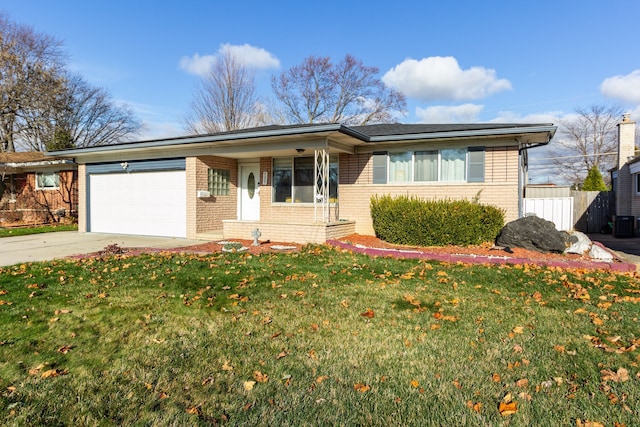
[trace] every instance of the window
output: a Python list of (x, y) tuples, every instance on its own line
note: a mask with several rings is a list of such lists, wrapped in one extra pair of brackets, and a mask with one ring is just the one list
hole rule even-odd
[(635, 178), (636, 187), (635, 192), (636, 190), (636, 195), (640, 195), (640, 173), (635, 175), (636, 180)]
[(59, 180), (60, 180), (58, 172), (36, 172), (36, 189), (55, 189), (59, 188)]
[[(279, 203), (313, 203), (315, 188), (314, 184), (315, 170), (314, 157), (296, 157), (294, 158), (276, 158), (273, 160), (272, 201)], [(329, 195), (331, 200), (337, 200), (338, 180), (338, 160), (337, 156), (330, 156), (329, 175)]]
[(229, 189), (230, 171), (222, 169), (208, 169), (208, 189), (211, 196), (225, 196), (229, 195)]
[(417, 182), (484, 182), (485, 156), (485, 147), (470, 147), (462, 149), (449, 149), (409, 152), (374, 152), (372, 159), (374, 184)]
[(403, 153), (389, 153), (389, 182), (410, 182), (412, 179), (412, 152), (405, 152)]
[(465, 169), (466, 149), (446, 149), (440, 151), (441, 159), (441, 168), (440, 181), (465, 181)]
[(438, 181), (438, 151), (420, 151), (415, 153), (414, 181), (418, 182), (429, 181)]

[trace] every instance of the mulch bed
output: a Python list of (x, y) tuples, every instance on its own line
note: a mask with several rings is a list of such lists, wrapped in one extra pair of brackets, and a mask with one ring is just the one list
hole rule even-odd
[[(388, 256), (427, 259), (446, 262), (457, 262), (479, 264), (531, 264), (565, 268), (609, 269), (620, 271), (636, 271), (636, 266), (617, 259), (611, 263), (594, 260), (587, 255), (571, 254), (542, 253), (521, 248), (499, 248), (489, 244), (465, 247), (455, 246), (433, 247), (421, 247), (392, 244), (371, 236), (356, 234), (351, 234), (340, 239), (328, 242), (331, 246), (375, 256)], [(242, 245), (244, 253), (257, 254), (280, 252), (292, 252), (299, 251), (304, 245), (286, 242), (263, 241), (257, 246), (252, 246), (253, 240), (230, 239), (226, 242), (210, 242), (189, 246), (170, 249), (108, 247), (101, 251), (95, 253), (77, 256), (73, 258), (96, 257), (114, 254), (137, 255), (143, 253), (171, 252), (176, 253), (198, 253), (205, 254), (222, 252), (227, 242), (236, 242)]]

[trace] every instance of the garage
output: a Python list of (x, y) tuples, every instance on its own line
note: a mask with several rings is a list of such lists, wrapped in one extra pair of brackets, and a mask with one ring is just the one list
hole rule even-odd
[(96, 167), (88, 170), (87, 176), (89, 190), (88, 231), (119, 234), (179, 237), (186, 237), (186, 172), (182, 170), (146, 170), (140, 165), (118, 164), (119, 171), (109, 171), (109, 167)]

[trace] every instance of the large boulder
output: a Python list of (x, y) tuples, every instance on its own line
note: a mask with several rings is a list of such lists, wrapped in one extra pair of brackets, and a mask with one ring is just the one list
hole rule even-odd
[(553, 222), (534, 216), (527, 216), (508, 223), (502, 229), (496, 239), (496, 245), (506, 247), (519, 247), (540, 252), (544, 252), (563, 253), (567, 247), (567, 243), (568, 233), (557, 231)]

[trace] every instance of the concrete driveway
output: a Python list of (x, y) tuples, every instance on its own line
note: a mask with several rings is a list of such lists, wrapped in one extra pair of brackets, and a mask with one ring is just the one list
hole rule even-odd
[(640, 237), (635, 236), (633, 237), (615, 237), (611, 234), (588, 234), (590, 239), (595, 242), (599, 242), (616, 253), (620, 257), (640, 267)]
[(112, 244), (116, 244), (121, 247), (146, 247), (164, 249), (200, 244), (204, 241), (178, 238), (105, 234), (97, 233), (80, 233), (73, 231), (69, 231), (0, 238), (0, 266), (5, 266), (22, 263), (51, 260), (76, 255), (97, 252)]

